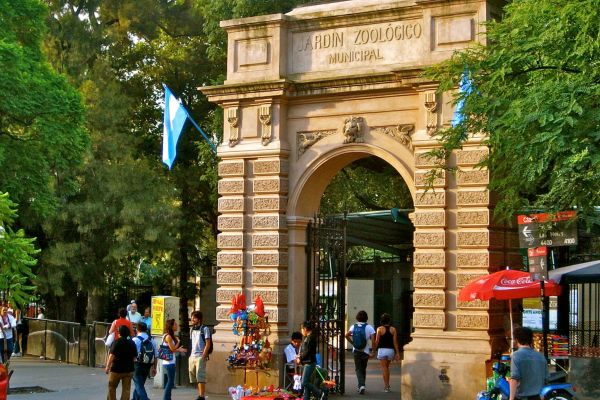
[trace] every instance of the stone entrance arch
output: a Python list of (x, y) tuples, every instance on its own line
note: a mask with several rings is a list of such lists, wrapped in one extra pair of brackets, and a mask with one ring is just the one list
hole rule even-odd
[[(453, 111), (446, 98), (436, 94), (436, 84), (420, 76), (424, 67), (448, 58), (452, 52), (482, 38), (479, 23), (497, 14), (496, 1), (470, 0), (357, 0), (302, 7), (288, 13), (221, 22), (228, 35), (228, 72), (224, 85), (200, 89), (224, 109), (224, 144), (219, 147), (219, 216), (217, 292), (217, 330), (215, 352), (209, 374), (209, 390), (222, 392), (227, 385), (241, 383), (242, 376), (225, 372), (224, 360), (238, 338), (231, 333), (227, 314), (232, 296), (243, 291), (249, 300), (261, 294), (269, 313), (276, 353), (301, 321), (305, 314), (306, 226), (331, 178), (345, 165), (368, 154), (382, 158), (398, 171), (411, 190), (415, 207), (412, 218), (415, 228), (413, 265), (414, 305), (412, 341), (404, 348), (402, 399), (463, 399), (473, 397), (485, 384), (485, 362), (500, 346), (503, 329), (503, 305), (483, 302), (459, 303), (455, 295), (467, 281), (506, 264), (516, 252), (515, 239), (491, 221), (492, 202), (487, 188), (488, 172), (474, 167), (488, 150), (476, 136), (449, 161), (462, 169), (456, 176), (443, 176), (433, 181), (434, 190), (427, 190), (424, 177), (434, 163), (424, 155), (438, 144), (431, 134), (450, 123)], [(276, 374), (262, 381), (276, 381)]]

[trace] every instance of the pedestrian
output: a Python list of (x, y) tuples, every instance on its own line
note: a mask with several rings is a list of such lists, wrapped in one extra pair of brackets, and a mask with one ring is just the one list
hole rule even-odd
[(181, 343), (174, 333), (177, 329), (177, 324), (173, 318), (166, 321), (164, 334), (162, 338), (161, 346), (166, 346), (171, 353), (170, 359), (162, 359), (162, 366), (167, 375), (167, 381), (164, 389), (163, 400), (171, 400), (171, 392), (174, 386), (176, 366), (176, 360), (175, 353), (187, 353), (186, 349), (181, 347)]
[(134, 370), (133, 379), (134, 385), (133, 400), (149, 400), (145, 387), (145, 383), (148, 377), (156, 375), (157, 360), (156, 356), (157, 350), (150, 336), (147, 331), (147, 325), (143, 322), (138, 322), (138, 335), (132, 339), (136, 345), (137, 357), (134, 364)]
[(374, 327), (367, 323), (368, 319), (368, 314), (363, 309), (357, 313), (356, 317), (357, 323), (352, 326), (345, 335), (346, 339), (353, 345), (353, 354), (358, 385), (357, 392), (361, 394), (364, 394), (366, 390), (365, 382), (367, 365), (370, 357), (370, 349), (369, 342), (373, 341), (375, 333)]
[(541, 353), (533, 349), (533, 333), (531, 329), (523, 327), (516, 327), (513, 334), (517, 344), (517, 349), (513, 354), (511, 363), (510, 395), (509, 400), (539, 400), (541, 390), (548, 378), (548, 368), (546, 359)]
[(38, 310), (37, 320), (38, 319), (45, 319), (45, 311), (43, 307), (39, 307)]
[(120, 400), (130, 400), (131, 385), (134, 369), (134, 364), (137, 354), (135, 343), (131, 340), (129, 328), (125, 325), (121, 325), (118, 329), (119, 337), (112, 345), (105, 369), (105, 373), (109, 374), (108, 385), (108, 400), (116, 400), (116, 389), (121, 382), (121, 393)]
[[(121, 326), (126, 326), (129, 331), (128, 336), (133, 336), (133, 330), (131, 322), (126, 318), (127, 314), (126, 310), (123, 308), (118, 309), (118, 318), (112, 323), (107, 336), (113, 335), (113, 341), (115, 341), (119, 338), (120, 334), (119, 334)], [(113, 343), (108, 343), (109, 346)]]
[(212, 343), (211, 329), (203, 324), (203, 316), (202, 312), (197, 310), (192, 312), (191, 316), (192, 326), (190, 330), (190, 335), (191, 345), (189, 363), (188, 362), (190, 383), (197, 384), (198, 395), (197, 400), (205, 400), (206, 370), (206, 365), (209, 358), (210, 350)]
[(13, 357), (21, 357), (23, 352), (21, 340), (23, 336), (24, 326), (22, 318), (22, 314), (20, 309), (16, 309), (13, 311), (10, 307), (8, 311), (10, 313), (12, 312), (16, 322), (15, 332), (16, 334), (14, 340), (14, 348), (12, 354)]
[(380, 318), (381, 326), (378, 327), (376, 331), (376, 335), (373, 347), (373, 353), (377, 352), (377, 358), (380, 362), (382, 369), (384, 385), (384, 392), (388, 393), (391, 391), (390, 382), (390, 364), (392, 360), (400, 360), (400, 355), (397, 337), (397, 331), (391, 324), (391, 317), (388, 313), (384, 313)]
[(303, 338), (298, 355), (296, 357), (296, 365), (303, 365), (302, 384), (302, 388), (304, 392), (303, 399), (306, 400), (310, 400), (311, 394), (312, 393), (320, 400), (327, 400), (328, 393), (326, 389), (321, 390), (312, 383), (312, 376), (317, 366), (316, 360), (317, 354), (317, 336), (313, 331), (314, 326), (312, 321), (304, 321), (301, 326), (301, 331)]
[(129, 309), (127, 313), (127, 318), (131, 323), (135, 325), (136, 324), (140, 321), (142, 317), (140, 313), (137, 310), (137, 304), (134, 302), (132, 302), (129, 307)]
[(140, 322), (144, 322), (146, 324), (147, 330), (148, 335), (152, 336), (152, 324), (151, 311), (150, 307), (146, 307), (144, 310), (144, 314), (140, 320)]
[(16, 321), (12, 315), (8, 313), (8, 309), (5, 305), (1, 310), (0, 315), (0, 323), (1, 327), (0, 338), (0, 353), (2, 357), (3, 362), (6, 363), (10, 358), (13, 352), (14, 341), (15, 335), (14, 333), (16, 328)]

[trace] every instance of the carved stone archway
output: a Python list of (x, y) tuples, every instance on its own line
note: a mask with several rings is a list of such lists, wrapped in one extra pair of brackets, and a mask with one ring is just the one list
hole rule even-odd
[[(355, 160), (373, 154), (396, 168), (411, 190), (414, 203), (414, 331), (403, 362), (403, 399), (463, 399), (472, 397), (485, 383), (485, 362), (499, 346), (497, 339), (504, 336), (502, 306), (484, 302), (458, 303), (456, 292), (470, 279), (506, 264), (516, 253), (513, 237), (491, 221), (492, 203), (487, 189), (488, 173), (475, 167), (488, 150), (476, 136), (449, 161), (462, 172), (436, 179), (431, 190), (427, 190), (424, 177), (434, 163), (424, 155), (438, 144), (430, 135), (451, 121), (453, 110), (448, 99), (436, 94), (436, 84), (421, 77), (422, 68), (448, 58), (454, 52), (481, 38), (478, 24), (497, 13), (496, 1), (465, 0), (358, 0), (298, 8), (288, 13), (221, 22), (228, 33), (228, 71), (226, 84), (201, 90), (224, 109), (225, 143), (219, 147), (219, 208), (217, 316), (216, 357), (212, 357), (209, 390), (218, 391), (232, 383), (240, 383), (240, 376), (222, 373), (226, 367), (221, 364), (237, 339), (230, 332), (227, 313), (232, 295), (243, 291), (249, 299), (262, 295), (272, 323), (272, 344), (283, 345), (304, 316), (306, 224), (317, 208), (324, 189), (338, 170)], [(272, 382), (278, 378), (274, 375), (263, 380)]]

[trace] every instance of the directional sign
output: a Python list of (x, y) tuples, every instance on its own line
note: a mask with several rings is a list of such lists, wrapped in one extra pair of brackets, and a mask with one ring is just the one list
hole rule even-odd
[(520, 247), (525, 248), (531, 248), (543, 246), (552, 247), (577, 245), (577, 225), (575, 221), (577, 214), (573, 211), (566, 211), (554, 214), (540, 213), (542, 214), (518, 215), (518, 227)]
[(528, 259), (529, 271), (531, 275), (532, 280), (547, 280), (548, 276), (547, 271), (547, 253), (548, 255), (547, 247), (543, 246), (542, 247), (530, 248), (528, 250)]

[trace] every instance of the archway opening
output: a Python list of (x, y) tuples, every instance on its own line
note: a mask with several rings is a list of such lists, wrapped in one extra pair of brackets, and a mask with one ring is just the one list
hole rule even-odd
[[(350, 350), (351, 346), (340, 336), (340, 332), (345, 333), (354, 322), (356, 314), (362, 310), (366, 311), (373, 326), (378, 327), (383, 313), (391, 314), (392, 322), (398, 333), (397, 337), (401, 349), (411, 338), (413, 306), (412, 301), (412, 263), (414, 226), (408, 216), (414, 207), (411, 191), (396, 169), (386, 161), (376, 156), (367, 155), (355, 159), (334, 173), (330, 170), (330, 178), (321, 195), (318, 214), (308, 232), (308, 299), (307, 310), (318, 315), (308, 316), (319, 320), (324, 328), (322, 342), (329, 346), (323, 352)], [(335, 355), (327, 354), (327, 363), (334, 371), (343, 361), (336, 360)], [(339, 376), (342, 386), (345, 379)]]

